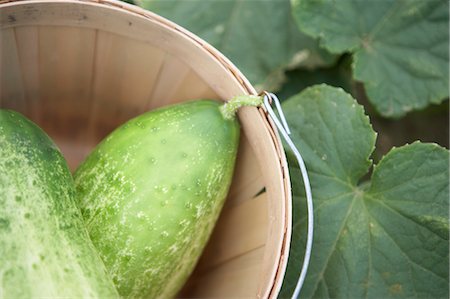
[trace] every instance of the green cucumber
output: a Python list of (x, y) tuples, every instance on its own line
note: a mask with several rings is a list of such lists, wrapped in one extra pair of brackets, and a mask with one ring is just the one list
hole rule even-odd
[(81, 214), (76, 204), (74, 183), (66, 162), (57, 148), (47, 135), (33, 123), (17, 112), (0, 109), (0, 298), (117, 298), (118, 294), (86, 231)]
[(231, 182), (239, 140), (239, 125), (234, 115), (241, 105), (261, 105), (261, 98), (253, 96), (238, 97), (224, 105), (212, 100), (200, 100), (167, 107), (146, 113), (131, 120), (110, 134), (90, 155), (75, 172), (75, 181), (80, 205), (89, 233), (116, 285), (120, 295), (125, 297), (168, 298), (175, 296), (193, 269), (217, 219)]

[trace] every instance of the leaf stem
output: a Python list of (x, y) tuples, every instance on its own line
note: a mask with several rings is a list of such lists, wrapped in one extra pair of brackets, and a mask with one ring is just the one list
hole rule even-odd
[(234, 97), (230, 100), (219, 107), (219, 109), (225, 120), (233, 120), (235, 117), (237, 110), (242, 107), (247, 106), (255, 106), (253, 107), (261, 106), (263, 103), (263, 99), (261, 96), (249, 95), (240, 95)]

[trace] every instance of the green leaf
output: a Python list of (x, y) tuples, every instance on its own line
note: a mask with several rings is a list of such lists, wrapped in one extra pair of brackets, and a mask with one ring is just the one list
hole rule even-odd
[(284, 100), (290, 97), (308, 87), (317, 84), (323, 83), (337, 87), (342, 87), (346, 92), (353, 93), (354, 88), (353, 83), (350, 62), (347, 56), (343, 56), (335, 66), (324, 68), (318, 68), (311, 70), (299, 68), (297, 69), (286, 71), (285, 76), (286, 78), (281, 87), (276, 93), (280, 100)]
[(421, 109), (432, 103), (439, 103), (448, 96), (449, 70), (449, 2), (440, 0), (395, 0), (373, 1), (347, 0), (336, 1), (328, 0), (292, 0), (294, 16), (300, 28), (306, 33), (314, 37), (319, 37), (322, 45), (332, 53), (352, 52), (354, 57), (353, 67), (355, 79), (363, 82), (369, 98), (378, 111), (386, 117), (398, 117), (414, 109)]
[[(369, 159), (374, 149), (376, 136), (362, 107), (342, 89), (321, 85), (309, 88), (283, 103), (283, 109), (292, 132), (291, 136), (304, 158), (311, 181), (314, 204), (315, 222), (313, 249), (309, 270), (301, 294), (301, 298), (448, 298), (449, 210), (449, 152), (436, 144), (415, 143), (391, 150), (373, 169), (370, 181), (360, 182), (370, 169), (372, 163)], [(294, 220), (292, 246), (287, 271), (280, 298), (290, 297), (297, 281), (303, 259), (306, 235), (306, 213), (304, 193), (301, 176), (292, 152), (287, 149), (294, 199)]]
[(289, 0), (268, 0), (264, 1), (254, 0), (203, 1), (199, 0), (186, 1), (182, 0), (139, 0), (137, 4), (169, 19), (193, 32), (214, 46), (233, 62), (253, 84), (260, 88), (272, 89), (281, 83), (284, 69), (297, 66), (312, 67), (333, 63), (335, 58), (326, 51), (319, 48), (318, 43), (298, 30), (291, 15), (291, 10)]

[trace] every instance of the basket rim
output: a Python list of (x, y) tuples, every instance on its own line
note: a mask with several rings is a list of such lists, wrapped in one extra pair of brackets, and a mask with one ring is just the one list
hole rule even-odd
[[(203, 39), (181, 26), (155, 13), (137, 6), (116, 0), (0, 0), (0, 8), (8, 6), (36, 3), (63, 3), (86, 4), (94, 6), (99, 6), (124, 11), (157, 23), (169, 29), (174, 30), (181, 34), (195, 43), (206, 51), (231, 74), (247, 94), (257, 95), (258, 93), (249, 81), (237, 67), (222, 53)], [(281, 288), (286, 270), (290, 247), (292, 228), (292, 201), (291, 186), (287, 160), (279, 134), (275, 124), (268, 115), (264, 108), (258, 107), (259, 115), (269, 133), (277, 154), (282, 176), (283, 184), (285, 215), (284, 216), (284, 231), (282, 240), (281, 251), (279, 254), (278, 265), (275, 275), (271, 279), (273, 283), (268, 291), (261, 296), (271, 298), (276, 298)]]

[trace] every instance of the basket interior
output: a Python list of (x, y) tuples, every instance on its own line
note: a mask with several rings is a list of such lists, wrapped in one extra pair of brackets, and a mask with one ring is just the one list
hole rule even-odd
[[(105, 4), (71, 1), (25, 1), (1, 4), (0, 59), (0, 107), (20, 111), (41, 126), (58, 144), (73, 170), (99, 141), (120, 124), (145, 111), (161, 106), (198, 98), (226, 99), (235, 95), (252, 91), (224, 66), (223, 61), (208, 50), (207, 46), (163, 19), (153, 15), (143, 15), (116, 7), (117, 3), (112, 1)], [(277, 155), (272, 138), (259, 113), (254, 107), (239, 112), (242, 128), (242, 134), (235, 175), (226, 205), (211, 239), (195, 271), (182, 293), (182, 297), (252, 297), (274, 295), (274, 279), (279, 273), (285, 234), (282, 227), (283, 205), (280, 199), (283, 180), (278, 160), (270, 162), (270, 155)], [(264, 164), (265, 172), (261, 171), (262, 160)], [(265, 187), (268, 191), (257, 195)]]

